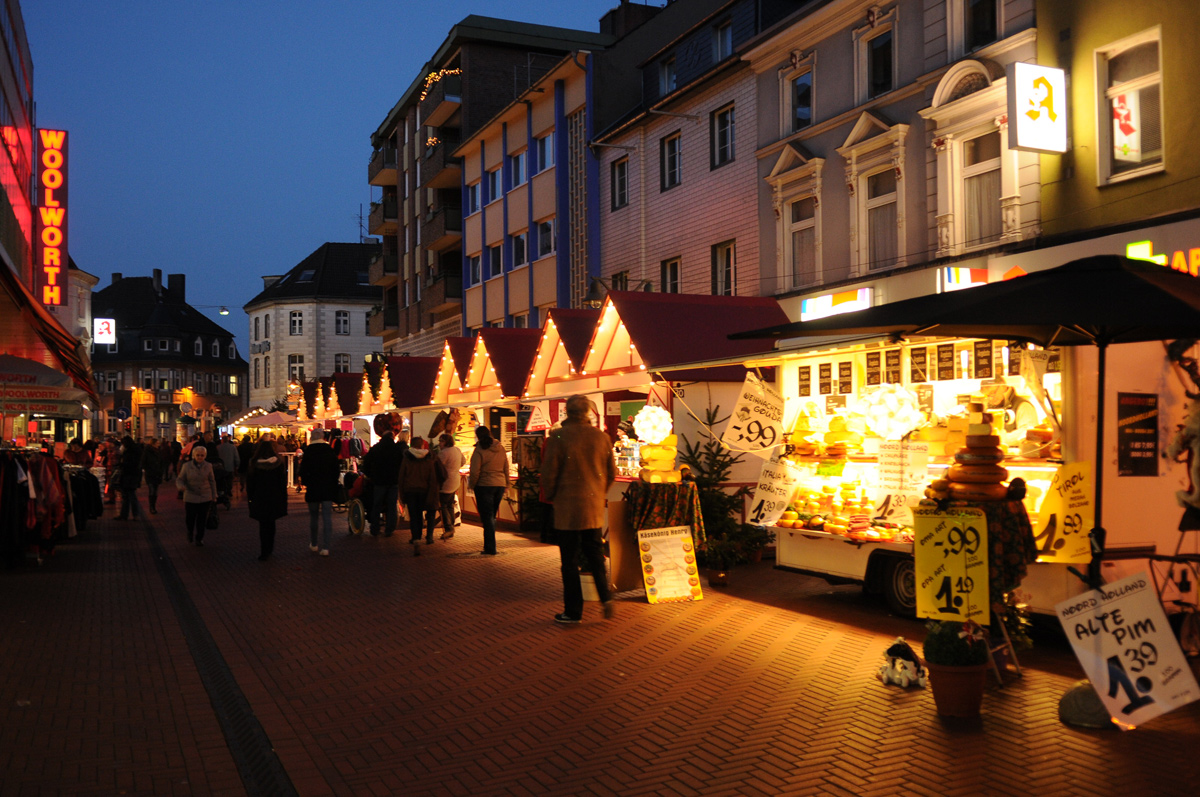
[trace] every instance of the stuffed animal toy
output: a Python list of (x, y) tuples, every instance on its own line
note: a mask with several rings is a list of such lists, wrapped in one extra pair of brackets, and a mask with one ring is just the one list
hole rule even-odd
[(905, 688), (913, 685), (923, 689), (926, 685), (927, 676), (920, 659), (902, 637), (898, 637), (892, 645), (886, 650), (887, 662), (879, 669), (878, 676), (884, 684), (895, 684)]

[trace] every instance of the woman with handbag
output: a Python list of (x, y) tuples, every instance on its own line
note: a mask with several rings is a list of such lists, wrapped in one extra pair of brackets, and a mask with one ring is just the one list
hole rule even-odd
[(202, 446), (194, 446), (191, 452), (191, 456), (182, 463), (175, 483), (180, 496), (185, 503), (185, 522), (187, 530), (187, 541), (201, 548), (210, 513), (216, 513), (215, 502), (217, 493), (214, 473), (211, 464), (206, 462), (208, 451)]
[(260, 543), (259, 561), (266, 561), (273, 551), (277, 519), (287, 515), (287, 472), (284, 457), (277, 455), (273, 442), (265, 436), (256, 446), (247, 475), (247, 494), (250, 518), (259, 521)]
[(509, 480), (509, 462), (507, 453), (500, 442), (492, 437), (490, 430), (487, 426), (479, 425), (475, 430), (477, 442), (470, 460), (468, 486), (475, 493), (477, 509), (483, 530), (483, 555), (497, 555), (495, 525), (496, 516)]

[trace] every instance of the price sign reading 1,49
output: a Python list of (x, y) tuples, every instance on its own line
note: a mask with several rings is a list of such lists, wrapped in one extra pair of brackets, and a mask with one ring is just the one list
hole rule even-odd
[(983, 510), (967, 508), (946, 512), (922, 507), (913, 510), (915, 539), (914, 552), (918, 616), (942, 620), (981, 620), (986, 623), (990, 617), (989, 602), (987, 525)]

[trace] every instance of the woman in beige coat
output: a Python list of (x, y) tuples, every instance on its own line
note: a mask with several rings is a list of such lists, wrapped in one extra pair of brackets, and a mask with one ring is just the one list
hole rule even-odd
[(475, 429), (477, 443), (470, 460), (468, 487), (474, 491), (478, 511), (483, 529), (484, 545), (482, 553), (488, 555), (496, 555), (495, 521), (498, 509), (509, 480), (509, 463), (507, 453), (499, 441), (494, 439), (488, 427), (481, 425)]
[(214, 473), (212, 465), (206, 461), (208, 452), (204, 445), (194, 445), (188, 459), (179, 466), (179, 474), (176, 479), (176, 486), (185, 504), (185, 522), (187, 530), (187, 542), (202, 546), (209, 512), (214, 511), (217, 492)]

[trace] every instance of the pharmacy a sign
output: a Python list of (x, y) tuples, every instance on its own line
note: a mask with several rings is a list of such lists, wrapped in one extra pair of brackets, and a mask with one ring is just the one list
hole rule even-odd
[(1066, 77), (1065, 70), (1036, 64), (1017, 62), (1008, 65), (1006, 69), (1008, 92), (1009, 145), (1010, 149), (1063, 154), (1067, 149)]

